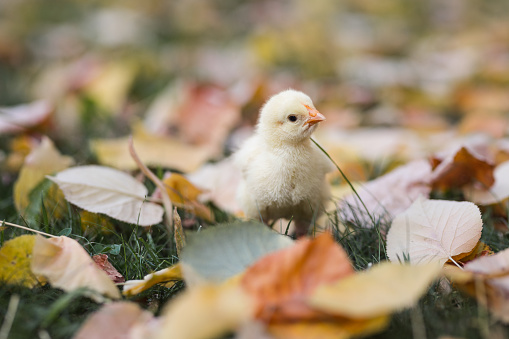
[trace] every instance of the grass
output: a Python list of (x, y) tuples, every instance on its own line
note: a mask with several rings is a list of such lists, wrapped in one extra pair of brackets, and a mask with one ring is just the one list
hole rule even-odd
[[(46, 208), (41, 208), (33, 220), (39, 220), (37, 225), (29, 224), (51, 234), (65, 234), (79, 241), (91, 255), (102, 253), (108, 254), (111, 262), (127, 279), (140, 279), (149, 272), (166, 268), (177, 261), (175, 243), (168, 235), (166, 228), (162, 225), (144, 228), (109, 220), (114, 226), (114, 230), (107, 233), (83, 231), (79, 211), (71, 205), (67, 205), (67, 214), (58, 220)], [(483, 307), (479, 306), (476, 301), (442, 282), (434, 284), (414, 308), (397, 313), (393, 316), (389, 326), (384, 332), (377, 334), (371, 338), (434, 338), (444, 335), (466, 338), (491, 338), (495, 332), (509, 337), (509, 328), (496, 322)], [(80, 290), (68, 294), (48, 286), (39, 286), (32, 289), (0, 283), (0, 306), (0, 319), (8, 319), (7, 313), (14, 315), (8, 338), (70, 338), (90, 314), (101, 306), (83, 296)], [(389, 225), (387, 218), (369, 219), (372, 224), (366, 227), (366, 220), (358, 210), (354, 212), (354, 220), (344, 223), (344, 227), (340, 227), (337, 215), (329, 216), (334, 225), (333, 234), (338, 243), (346, 250), (355, 268), (361, 270), (386, 259), (383, 236)], [(158, 315), (164, 303), (186, 287), (180, 283), (169, 289), (158, 286), (130, 299)], [(494, 227), (497, 220), (490, 209), (483, 213), (485, 225), (481, 239), (497, 251), (508, 246), (509, 237)], [(13, 205), (6, 206), (7, 198), (12, 190), (12, 186), (5, 186), (0, 199), (3, 205), (3, 215), (12, 216), (16, 214)], [(0, 243), (27, 232), (12, 228), (8, 228), (0, 233)], [(232, 218), (226, 213), (215, 208), (215, 213), (221, 222)], [(16, 308), (7, 307), (18, 300)]]

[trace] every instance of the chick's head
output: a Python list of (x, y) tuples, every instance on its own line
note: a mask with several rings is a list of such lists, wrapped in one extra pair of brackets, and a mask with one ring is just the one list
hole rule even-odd
[(299, 91), (289, 89), (279, 93), (271, 97), (266, 103), (261, 110), (257, 128), (258, 133), (262, 134), (266, 140), (278, 143), (298, 143), (310, 137), (313, 132), (316, 128), (319, 122), (325, 120), (325, 117), (315, 108), (311, 99), (305, 94)]

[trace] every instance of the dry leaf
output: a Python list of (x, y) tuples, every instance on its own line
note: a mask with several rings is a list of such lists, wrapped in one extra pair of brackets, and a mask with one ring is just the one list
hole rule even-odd
[(136, 74), (136, 70), (133, 64), (126, 62), (117, 61), (107, 64), (103, 64), (92, 81), (88, 82), (84, 88), (85, 92), (103, 108), (115, 114), (119, 114), (127, 98), (127, 93)]
[(475, 247), (481, 236), (482, 226), (481, 214), (477, 206), (469, 202), (462, 202), (438, 200), (430, 200), (419, 198), (404, 212), (396, 216), (387, 235), (387, 255), (392, 262), (402, 262), (407, 259), (413, 264), (424, 264), (430, 262), (438, 262), (442, 265), (454, 256), (469, 252)]
[(15, 133), (21, 132), (40, 124), (50, 116), (54, 108), (49, 102), (40, 100), (42, 101), (37, 101), (27, 104), (11, 107), (0, 107), (0, 134)]
[(94, 234), (100, 233), (105, 234), (113, 234), (115, 230), (115, 227), (108, 217), (100, 214), (90, 212), (82, 209), (79, 213), (80, 217), (81, 225), (82, 230), (87, 234), (91, 233)]
[(180, 263), (170, 267), (150, 274), (145, 276), (143, 280), (131, 280), (127, 281), (124, 285), (123, 291), (123, 295), (128, 296), (132, 296), (140, 293), (148, 289), (157, 284), (164, 283), (169, 283), (164, 286), (169, 288), (173, 286), (177, 281), (183, 280)]
[(140, 308), (137, 304), (130, 302), (114, 302), (105, 305), (99, 310), (92, 314), (85, 322), (72, 339), (93, 339), (104, 338), (127, 339), (133, 338), (133, 329), (139, 326), (144, 326), (151, 321), (155, 321), (153, 315), (149, 312)]
[(465, 185), (476, 181), (482, 183), (485, 187), (489, 187), (494, 183), (493, 170), (495, 166), (471, 148), (465, 146), (460, 148), (457, 152), (447, 157), (433, 170), (432, 179), (433, 188), (441, 190), (447, 190), (453, 188), (460, 188)]
[[(211, 157), (210, 150), (205, 146), (197, 146), (186, 144), (179, 140), (172, 137), (154, 136), (142, 130), (141, 127), (135, 127), (133, 133), (134, 144), (142, 162), (148, 166), (171, 168), (184, 172), (190, 172), (196, 170)], [(96, 155), (99, 163), (123, 170), (132, 170), (137, 169), (137, 165), (130, 155), (128, 148), (129, 137), (115, 139), (97, 139), (91, 141), (91, 149)]]
[(431, 263), (424, 265), (404, 265), (384, 262), (363, 272), (348, 276), (332, 284), (320, 286), (314, 291), (309, 300), (310, 304), (315, 308), (331, 314), (360, 320), (382, 316), (414, 305), (427, 290), (432, 281), (438, 277), (441, 267), (435, 263)]
[(14, 200), (17, 210), (22, 214), (30, 204), (29, 196), (31, 191), (44, 179), (46, 175), (52, 174), (67, 168), (73, 163), (73, 159), (67, 156), (61, 155), (49, 138), (44, 136), (39, 146), (35, 147), (25, 159), (18, 178), (14, 186)]
[(147, 117), (145, 124), (150, 131), (159, 135), (166, 134), (172, 134), (189, 145), (206, 146), (209, 150), (209, 156), (214, 157), (221, 155), (230, 130), (240, 122), (240, 109), (228, 92), (216, 86), (182, 82), (177, 82), (166, 89), (150, 108)]
[(71, 168), (58, 173), (57, 175), (48, 178), (58, 184), (60, 188), (64, 193), (67, 200), (83, 209), (96, 213), (102, 213), (119, 220), (129, 223), (147, 226), (161, 222), (164, 211), (162, 207), (154, 203), (146, 202), (146, 198), (148, 191), (145, 186), (126, 173), (111, 168), (100, 166), (91, 165)]
[(154, 339), (178, 338), (193, 339), (200, 339), (215, 338), (234, 330), (251, 318), (252, 314), (252, 305), (248, 296), (236, 284), (224, 284), (212, 286), (207, 285), (189, 289), (178, 296), (167, 306), (163, 312), (162, 319), (162, 325), (160, 330)]
[[(170, 198), (171, 202), (180, 207), (185, 209), (199, 217), (211, 222), (215, 219), (210, 208), (209, 208), (198, 201), (198, 196), (203, 192), (190, 182), (183, 175), (175, 173), (167, 172), (164, 178), (163, 183)], [(160, 191), (156, 190), (153, 196), (157, 198), (160, 194)]]
[[(81, 287), (85, 287), (111, 298), (119, 298), (120, 294), (116, 286), (106, 273), (98, 267), (79, 243), (72, 239), (64, 236), (47, 239), (38, 235), (33, 246), (31, 269), (34, 274), (44, 276), (52, 286), (60, 288), (66, 291), (71, 291)], [(101, 301), (97, 294), (91, 294), (90, 297), (97, 301)]]
[(99, 255), (94, 255), (92, 258), (96, 265), (106, 273), (114, 283), (121, 283), (125, 282), (125, 279), (117, 270), (108, 260), (108, 255), (104, 254), (97, 254)]
[[(385, 217), (389, 220), (406, 209), (420, 196), (428, 196), (431, 190), (430, 185), (431, 165), (426, 160), (416, 160), (400, 167), (382, 176), (367, 183), (356, 190), (370, 214), (376, 218)], [(343, 219), (351, 221), (356, 220), (363, 216), (366, 225), (373, 225), (364, 207), (355, 194), (351, 193), (348, 197), (338, 203), (339, 212)]]
[(271, 324), (268, 329), (269, 333), (277, 339), (346, 339), (359, 336), (366, 336), (381, 331), (386, 327), (390, 320), (389, 316), (381, 316), (379, 317), (359, 320), (345, 319), (338, 318), (333, 321), (303, 322)]
[(35, 286), (44, 281), (42, 277), (36, 277), (32, 272), (30, 268), (32, 257), (32, 251), (36, 237), (35, 235), (22, 235), (8, 241), (6, 241), (0, 249), (0, 281), (10, 284), (19, 284), (30, 288)]
[(493, 173), (494, 177), (494, 184), (490, 187), (488, 186), (472, 185), (462, 188), (466, 199), (480, 205), (489, 205), (501, 202), (502, 201), (509, 197), (509, 161), (500, 164), (495, 168)]
[(509, 323), (509, 248), (490, 256), (482, 256), (465, 264), (463, 270), (451, 265), (446, 265), (444, 272), (447, 277), (457, 286), (471, 295), (476, 297), (479, 302), (484, 305), (499, 319), (505, 323)]
[(240, 170), (234, 165), (232, 156), (213, 164), (207, 164), (198, 170), (192, 173), (187, 175), (188, 180), (205, 192), (199, 196), (201, 201), (210, 201), (220, 208), (232, 214), (237, 214), (241, 212), (237, 199), (237, 189), (240, 182), (241, 176)]
[(330, 234), (324, 233), (314, 239), (299, 239), (294, 246), (275, 252), (264, 257), (248, 268), (242, 278), (241, 284), (243, 288), (256, 302), (256, 318), (268, 323), (274, 323), (284, 321), (320, 320), (329, 317), (321, 312), (314, 310), (306, 300), (318, 286), (334, 282), (354, 273), (354, 271), (346, 253), (334, 240)]

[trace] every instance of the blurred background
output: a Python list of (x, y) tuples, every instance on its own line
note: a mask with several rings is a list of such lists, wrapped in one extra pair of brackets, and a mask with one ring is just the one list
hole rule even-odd
[[(232, 1), (191, 0), (181, 1), (130, 0), (114, 1), (54, 0), (50, 3), (36, 0), (0, 0), (0, 107), (0, 131), (4, 156), (21, 143), (13, 146), (12, 135), (35, 137), (46, 134), (67, 152), (84, 159), (98, 152), (87, 146), (92, 138), (117, 138), (134, 132), (170, 137), (192, 147), (205, 145), (209, 153), (205, 160), (214, 160), (234, 150), (251, 131), (260, 107), (269, 95), (290, 87), (302, 90), (312, 97), (316, 107), (328, 117), (318, 136), (329, 150), (346, 162), (350, 158), (374, 161), (382, 156), (403, 161), (422, 156), (444, 142), (444, 135), (465, 135), (478, 132), (497, 138), (507, 135), (509, 104), (509, 2), (500, 0), (406, 1), (402, 0)], [(199, 161), (195, 167), (177, 169), (184, 171), (193, 170), (203, 163)]]

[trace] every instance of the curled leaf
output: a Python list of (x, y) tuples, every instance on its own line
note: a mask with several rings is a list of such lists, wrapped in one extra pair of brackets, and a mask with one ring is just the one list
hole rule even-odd
[(172, 266), (156, 272), (146, 275), (143, 280), (130, 280), (125, 283), (123, 290), (123, 294), (127, 296), (132, 296), (140, 293), (144, 291), (157, 284), (164, 283), (169, 283), (164, 286), (169, 287), (173, 286), (175, 282), (183, 279), (180, 264), (177, 264)]
[[(66, 291), (71, 291), (81, 287), (85, 287), (111, 298), (119, 298), (120, 294), (116, 286), (106, 273), (97, 266), (88, 254), (79, 243), (72, 239), (64, 236), (47, 239), (38, 235), (33, 248), (31, 268), (34, 274), (43, 276), (48, 280), (51, 285), (61, 288)], [(103, 300), (95, 294), (89, 295), (97, 301)]]

